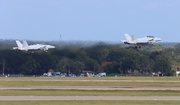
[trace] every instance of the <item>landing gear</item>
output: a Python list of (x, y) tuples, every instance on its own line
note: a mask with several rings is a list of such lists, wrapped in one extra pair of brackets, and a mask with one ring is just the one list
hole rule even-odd
[(141, 48), (141, 46), (135, 46), (136, 49)]
[(31, 55), (35, 52), (33, 51), (31, 52), (26, 52), (27, 55)]

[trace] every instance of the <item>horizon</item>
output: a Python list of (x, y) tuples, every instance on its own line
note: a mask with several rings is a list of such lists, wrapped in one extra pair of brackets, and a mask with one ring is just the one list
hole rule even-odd
[[(124, 43), (120, 41), (119, 42), (115, 41), (117, 42), (113, 41), (115, 42), (111, 41), (98, 41), (94, 40), (96, 41), (90, 40), (27, 40), (25, 41), (36, 42), (61, 42), (59, 43), (64, 42), (62, 43), (66, 42), (64, 43), (69, 42), (83, 42), (81, 43), (86, 42), (88, 42), (101, 43), (101, 42), (107, 44), (107, 43), (114, 44), (118, 44), (118, 43), (126, 45), (128, 44), (124, 44)], [(180, 43), (180, 42), (170, 42), (158, 41), (160, 42), (156, 42), (153, 44), (164, 43)], [(15, 41), (18, 39), (0, 39), (0, 41)], [(18, 41), (24, 41), (24, 39), (20, 40)]]

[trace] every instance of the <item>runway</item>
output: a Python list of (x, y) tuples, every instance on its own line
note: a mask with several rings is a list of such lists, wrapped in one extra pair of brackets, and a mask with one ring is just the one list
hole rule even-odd
[(46, 89), (44, 90), (48, 89), (63, 90), (180, 90), (180, 88), (178, 87), (134, 87), (128, 86), (130, 87), (124, 86), (125, 87), (121, 86), (24, 86), (14, 87), (4, 86), (0, 86), (0, 90), (20, 90), (18, 89), (25, 90), (40, 89)]
[[(180, 96), (0, 96), (0, 100), (20, 100), (180, 100)], [(0, 86), (0, 90), (19, 90), (25, 90), (42, 89), (47, 89), (66, 90), (180, 90), (180, 88), (176, 87), (130, 87), (112, 86), (27, 86), (23, 87), (23, 86), (18, 87), (14, 87)]]
[(1, 100), (6, 101), (12, 101), (25, 100), (29, 101), (27, 100), (180, 100), (180, 96), (0, 96), (0, 100), (3, 101)]

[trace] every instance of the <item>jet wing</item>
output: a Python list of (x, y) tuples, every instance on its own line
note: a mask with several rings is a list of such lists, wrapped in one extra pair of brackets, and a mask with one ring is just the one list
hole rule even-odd
[(137, 38), (137, 43), (148, 43), (154, 39), (152, 38), (139, 38), (138, 40)]

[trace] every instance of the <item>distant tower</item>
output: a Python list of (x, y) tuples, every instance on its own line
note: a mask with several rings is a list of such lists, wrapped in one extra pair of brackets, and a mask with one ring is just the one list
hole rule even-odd
[(60, 37), (60, 41), (61, 41), (62, 35), (60, 33), (59, 39)]

